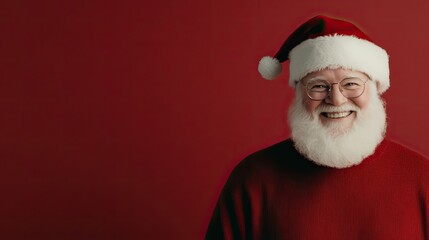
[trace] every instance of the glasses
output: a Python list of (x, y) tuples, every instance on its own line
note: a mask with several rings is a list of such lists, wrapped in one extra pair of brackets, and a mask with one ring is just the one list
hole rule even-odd
[(302, 82), (303, 85), (306, 89), (307, 94), (310, 99), (315, 100), (323, 100), (329, 95), (332, 90), (333, 85), (337, 84), (339, 85), (339, 89), (342, 95), (347, 98), (355, 98), (360, 97), (363, 93), (365, 89), (365, 84), (368, 80), (363, 80), (359, 78), (355, 77), (352, 77), (344, 79), (338, 83), (332, 83), (332, 84), (325, 80), (317, 79), (310, 80), (306, 83)]

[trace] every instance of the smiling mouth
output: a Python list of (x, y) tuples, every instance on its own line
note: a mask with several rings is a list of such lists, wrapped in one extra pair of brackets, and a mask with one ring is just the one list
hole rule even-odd
[(355, 111), (346, 111), (342, 112), (323, 112), (320, 114), (327, 118), (336, 119), (343, 118), (347, 117), (353, 113)]

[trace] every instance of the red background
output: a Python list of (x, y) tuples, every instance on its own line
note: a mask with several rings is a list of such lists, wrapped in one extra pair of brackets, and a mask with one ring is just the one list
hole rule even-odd
[(243, 1), (220, 0), (216, 1), (179, 0), (165, 1), (2, 1), (0, 5), (1, 42), (0, 47), (0, 148), (0, 239), (202, 239), (219, 192), (232, 168), (247, 154), (286, 138), (290, 134), (286, 122), (286, 110), (293, 95), (287, 84), (287, 70), (278, 81), (263, 81), (256, 71), (257, 63), (261, 56), (275, 53), (291, 31), (308, 18), (321, 13), (354, 21), (390, 54), (392, 87), (385, 95), (389, 118), (388, 135), (429, 156), (428, 112), (427, 63), (429, 31), (427, 24), (428, 1), (410, 0), (405, 6), (402, 2), (368, 0), (348, 2), (338, 0), (322, 1), (263, 1), (259, 0)]

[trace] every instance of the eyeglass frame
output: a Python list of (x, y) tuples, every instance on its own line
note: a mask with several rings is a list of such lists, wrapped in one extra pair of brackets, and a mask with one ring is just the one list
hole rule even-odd
[[(326, 97), (322, 99), (313, 99), (310, 95), (308, 91), (307, 85), (305, 85), (303, 81), (300, 81), (303, 86), (305, 87), (306, 93), (309, 98), (314, 101), (320, 101), (324, 100), (329, 96), (332, 91), (333, 87), (333, 85), (337, 84), (339, 85), (339, 89), (341, 94), (348, 99), (354, 99), (360, 97), (365, 92), (366, 88), (366, 82), (367, 82), (371, 79), (367, 78), (364, 82), (361, 78), (357, 77), (347, 77), (336, 83), (330, 83), (329, 81), (321, 79), (320, 80), (325, 82), (328, 83), (329, 87)], [(348, 97), (344, 96), (343, 91), (343, 90), (340, 83), (345, 80), (351, 78), (356, 78), (362, 81), (363, 81), (363, 89), (361, 93), (358, 96), (354, 97)]]

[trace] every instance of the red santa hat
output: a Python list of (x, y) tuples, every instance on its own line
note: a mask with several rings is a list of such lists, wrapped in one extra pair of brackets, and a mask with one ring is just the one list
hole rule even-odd
[(360, 71), (367, 74), (372, 80), (376, 82), (380, 93), (384, 92), (390, 87), (389, 74), (389, 63), (388, 55), (385, 50), (372, 42), (368, 36), (353, 24), (342, 20), (334, 19), (324, 16), (316, 16), (306, 22), (293, 32), (286, 40), (280, 49), (274, 57), (266, 56), (261, 59), (259, 63), (258, 70), (264, 79), (271, 80), (279, 76), (282, 70), (281, 63), (289, 59), (290, 61), (290, 73), (289, 86), (294, 87), (296, 83), (309, 73), (328, 68), (330, 69), (343, 68), (351, 70)]

